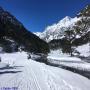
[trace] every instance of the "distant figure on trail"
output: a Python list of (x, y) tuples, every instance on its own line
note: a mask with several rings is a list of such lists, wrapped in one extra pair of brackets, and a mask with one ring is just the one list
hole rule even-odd
[(31, 55), (29, 53), (27, 58), (30, 59), (31, 59)]
[(0, 63), (1, 61), (1, 56), (0, 58)]

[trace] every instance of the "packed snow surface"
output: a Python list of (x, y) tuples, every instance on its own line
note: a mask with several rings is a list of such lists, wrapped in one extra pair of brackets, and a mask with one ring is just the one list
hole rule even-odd
[(19, 53), (7, 54), (0, 54), (0, 55), (2, 58), (2, 63), (8, 63), (10, 66), (10, 68), (0, 69), (0, 89), (3, 88), (11, 88), (15, 87), (18, 88), (14, 90), (89, 90), (90, 86), (90, 80), (82, 76), (66, 70), (59, 68), (46, 65), (42, 63), (36, 62), (30, 59), (29, 61), (27, 58), (27, 54), (24, 52), (21, 53), (17, 52)]

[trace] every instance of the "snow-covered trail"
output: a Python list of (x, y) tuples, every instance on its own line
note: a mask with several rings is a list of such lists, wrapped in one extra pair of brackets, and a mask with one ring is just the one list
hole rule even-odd
[[(77, 74), (75, 74), (71, 72), (60, 68), (48, 66), (42, 63), (39, 63), (32, 60), (26, 60), (28, 59), (24, 57), (26, 56), (22, 54), (16, 54), (15, 55), (3, 55), (2, 58), (5, 59), (3, 58), (7, 57), (7, 60), (11, 59), (12, 57), (13, 63), (10, 65), (14, 68), (5, 69), (1, 70), (0, 68), (0, 72), (2, 72), (2, 74), (0, 74), (0, 90), (3, 87), (8, 87), (10, 88), (15, 87), (19, 88), (16, 90), (88, 90), (90, 87), (90, 80), (84, 77)], [(16, 57), (14, 56), (16, 55)], [(10, 62), (9, 60), (8, 62)], [(5, 61), (6, 63), (6, 60)]]

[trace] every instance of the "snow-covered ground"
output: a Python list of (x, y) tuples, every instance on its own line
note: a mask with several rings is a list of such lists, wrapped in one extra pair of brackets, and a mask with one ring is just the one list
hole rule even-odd
[[(12, 88), (12, 89), (9, 90), (14, 90), (13, 88), (16, 88), (15, 90), (89, 90), (90, 86), (90, 80), (82, 76), (66, 70), (59, 68), (46, 65), (42, 63), (37, 62), (30, 59), (29, 61), (27, 58), (27, 54), (24, 52), (19, 53), (18, 51), (18, 53), (6, 54), (0, 54), (0, 55), (2, 58), (2, 63), (6, 63), (10, 65), (10, 68), (8, 68), (0, 69), (0, 85), (0, 89), (2, 90), (6, 90), (5, 89), (6, 88)], [(3, 89), (1, 89), (1, 88), (5, 88)]]
[(47, 58), (49, 59), (62, 61), (68, 61), (68, 62), (70, 61), (75, 62), (73, 61), (77, 62), (75, 61), (81, 62), (81, 59), (79, 58), (74, 57), (70, 57), (70, 56), (71, 55), (62, 53), (62, 51), (58, 49), (59, 50), (51, 50), (51, 52), (49, 53)]
[(0, 63), (0, 69), (7, 68), (9, 67), (9, 64), (5, 63)]
[(59, 64), (62, 65), (74, 68), (80, 70), (86, 71), (90, 71), (90, 63), (66, 63), (63, 62)]
[[(90, 63), (85, 62), (83, 61), (79, 58), (75, 57), (71, 57), (67, 54), (64, 54), (60, 51), (62, 50), (53, 50), (49, 53), (47, 59), (48, 57), (48, 62), (52, 64), (56, 64), (57, 65), (69, 67), (80, 70), (86, 71), (90, 71)], [(86, 56), (89, 55), (89, 46), (88, 48), (89, 44), (84, 44), (86, 45), (80, 46), (76, 49), (81, 53), (81, 54)], [(84, 46), (85, 46), (85, 47), (84, 48)]]
[(79, 46), (75, 49), (80, 53), (80, 56), (85, 56), (86, 57), (90, 56), (90, 46), (88, 42), (87, 44), (81, 45), (83, 46)]

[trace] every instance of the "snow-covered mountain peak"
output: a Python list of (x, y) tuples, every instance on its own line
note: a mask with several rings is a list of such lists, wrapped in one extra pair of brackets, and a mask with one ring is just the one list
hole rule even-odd
[(61, 26), (62, 27), (67, 27), (71, 25), (75, 24), (75, 22), (76, 22), (81, 19), (76, 17), (74, 18), (72, 18), (68, 16), (65, 17), (65, 18), (59, 21), (57, 25)]
[(68, 16), (67, 16), (58, 22), (61, 24), (64, 24), (72, 20), (72, 18)]
[(64, 27), (69, 27), (70, 25), (74, 25), (76, 22), (80, 20), (80, 18), (74, 17), (76, 18), (72, 18), (68, 16), (67, 16), (61, 20), (57, 23), (50, 25), (52, 26), (47, 26), (47, 28), (43, 31), (45, 32), (49, 31), (47, 32), (53, 32), (59, 30)]
[(47, 26), (44, 31), (45, 32), (40, 33), (42, 34), (38, 33), (34, 33), (42, 39), (48, 42), (54, 39), (59, 39), (63, 37), (64, 33), (67, 29), (68, 27), (72, 28), (75, 24), (77, 22), (82, 18), (76, 18), (78, 17), (72, 18), (68, 16), (67, 16), (61, 20), (57, 23), (50, 25), (52, 26)]

